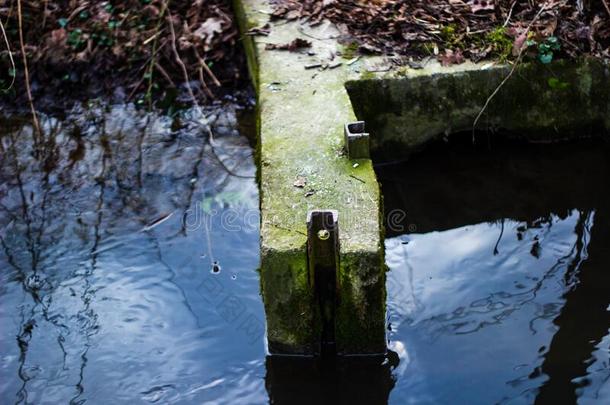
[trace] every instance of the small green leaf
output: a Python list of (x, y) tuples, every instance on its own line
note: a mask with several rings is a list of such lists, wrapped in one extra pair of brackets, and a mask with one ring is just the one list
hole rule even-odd
[(566, 82), (564, 82), (554, 77), (548, 79), (548, 85), (553, 89), (557, 89), (561, 90), (566, 89), (570, 87), (570, 83)]
[(550, 49), (556, 51), (560, 50), (560, 45), (559, 41), (557, 37), (551, 36), (546, 39), (546, 43)]
[(58, 21), (58, 23), (61, 28), (65, 28), (66, 27), (68, 23), (68, 19), (66, 18), (59, 18)]
[(540, 53), (538, 57), (539, 61), (544, 64), (548, 64), (552, 62), (553, 58), (553, 53), (551, 52), (548, 52), (544, 53)]
[(538, 43), (535, 40), (529, 39), (526, 42), (526, 46), (529, 47), (534, 46)]

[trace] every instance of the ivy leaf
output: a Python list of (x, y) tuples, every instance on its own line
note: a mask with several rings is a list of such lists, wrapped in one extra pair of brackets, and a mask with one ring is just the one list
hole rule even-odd
[(547, 52), (543, 53), (540, 53), (538, 56), (539, 61), (544, 64), (548, 64), (552, 62), (553, 58), (553, 53), (551, 52)]
[(559, 51), (560, 49), (560, 45), (559, 41), (557, 37), (551, 36), (546, 39), (546, 44), (549, 48), (550, 49), (554, 51)]

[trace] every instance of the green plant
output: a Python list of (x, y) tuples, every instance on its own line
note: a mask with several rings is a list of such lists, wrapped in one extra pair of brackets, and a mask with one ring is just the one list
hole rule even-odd
[(443, 26), (440, 31), (440, 36), (445, 43), (444, 46), (450, 45), (453, 47), (457, 46), (461, 46), (461, 37), (456, 33), (457, 29), (455, 24), (448, 24), (450, 25)]
[(552, 62), (554, 56), (554, 52), (559, 51), (561, 47), (558, 38), (551, 35), (538, 45), (538, 58), (541, 63), (546, 64)]
[(76, 50), (80, 49), (85, 43), (86, 42), (83, 36), (83, 31), (79, 28), (69, 32), (67, 41), (68, 45), (69, 45)]
[(357, 42), (350, 42), (342, 47), (342, 57), (345, 59), (352, 59), (357, 56), (359, 46)]
[(506, 61), (510, 56), (512, 52), (513, 46), (513, 40), (508, 36), (507, 31), (505, 27), (498, 27), (487, 33), (485, 40), (490, 46), (491, 44), (494, 54), (502, 61)]

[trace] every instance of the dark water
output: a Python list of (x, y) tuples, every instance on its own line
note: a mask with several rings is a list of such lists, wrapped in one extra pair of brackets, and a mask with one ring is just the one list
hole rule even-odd
[(381, 167), (378, 171), (382, 181), (390, 236), (386, 241), (389, 276), (389, 315), (393, 345), (404, 347), (403, 361), (395, 373), (397, 383), (390, 396), (390, 402), (407, 403), (521, 404), (610, 403), (610, 245), (610, 148), (602, 142), (590, 141), (560, 145), (518, 145), (499, 142), (474, 147), (457, 139), (447, 144), (439, 145), (402, 165)]
[(194, 111), (174, 119), (140, 112), (128, 106), (94, 107), (72, 111), (63, 120), (44, 119), (44, 138), (36, 137), (25, 120), (0, 120), (0, 403), (42, 404), (73, 403), (283, 404), (532, 403), (606, 402), (610, 396), (608, 291), (608, 154), (606, 146), (584, 144), (540, 149), (502, 148), (492, 152), (461, 147), (431, 152), (404, 165), (380, 168), (392, 231), (388, 240), (390, 352), (386, 358), (344, 359), (328, 365), (308, 358), (266, 358), (263, 311), (258, 284), (258, 199), (251, 148), (238, 129), (233, 105), (204, 110), (214, 135), (211, 139), (204, 120)]

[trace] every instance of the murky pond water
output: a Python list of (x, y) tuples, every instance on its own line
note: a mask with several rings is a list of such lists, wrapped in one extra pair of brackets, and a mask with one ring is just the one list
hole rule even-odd
[(402, 372), (396, 374), (397, 383), (390, 396), (390, 403), (453, 403), (476, 404), (509, 403), (610, 403), (610, 248), (610, 148), (604, 143), (591, 141), (561, 145), (519, 145), (498, 143), (476, 147), (453, 140), (447, 144), (437, 146), (402, 165), (380, 167), (389, 231), (387, 246), (390, 335), (395, 344), (405, 348)]
[(264, 314), (259, 294), (258, 199), (252, 151), (246, 139), (238, 133), (234, 105), (204, 110), (214, 135), (211, 139), (202, 116), (190, 111), (173, 118), (146, 113), (127, 106), (77, 108), (61, 120), (43, 119), (45, 137), (37, 137), (24, 119), (1, 120), (0, 207), (0, 397), (3, 403), (134, 403), (233, 404), (532, 403), (574, 402), (599, 403), (609, 399), (609, 258), (608, 147), (598, 144), (534, 147), (502, 147), (479, 151), (458, 145), (426, 153), (404, 165), (379, 167), (391, 228), (387, 242), (389, 334), (391, 351), (387, 358), (344, 359), (330, 365), (306, 358), (266, 358), (264, 338)]

